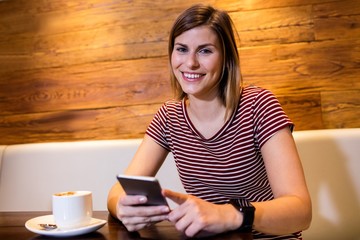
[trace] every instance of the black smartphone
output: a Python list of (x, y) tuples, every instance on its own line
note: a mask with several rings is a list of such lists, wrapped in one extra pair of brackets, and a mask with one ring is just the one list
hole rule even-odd
[(119, 174), (118, 173), (117, 178), (121, 185), (127, 195), (142, 195), (147, 197), (147, 203), (143, 205), (153, 206), (160, 205), (164, 205), (169, 206), (167, 202), (165, 197), (161, 194), (161, 187), (159, 181), (155, 177), (141, 176), (135, 176)]

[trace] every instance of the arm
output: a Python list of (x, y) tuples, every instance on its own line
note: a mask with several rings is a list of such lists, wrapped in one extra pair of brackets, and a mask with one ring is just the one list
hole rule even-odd
[[(152, 138), (147, 135), (145, 135), (143, 140), (132, 160), (125, 172), (125, 174), (132, 175), (155, 176), (155, 175), (161, 166), (166, 157), (168, 153), (165, 149), (156, 143)], [(108, 209), (111, 215), (118, 218), (118, 211), (117, 211), (119, 200), (120, 202), (121, 197), (125, 195), (123, 190), (118, 182), (116, 182), (111, 189), (108, 195), (108, 199), (107, 203)], [(126, 201), (132, 201), (132, 203), (137, 204), (141, 203), (141, 198), (133, 196)]]
[(312, 212), (310, 196), (307, 187), (302, 167), (291, 132), (287, 127), (280, 130), (271, 138), (265, 143), (261, 150), (272, 190), (274, 194), (274, 200), (263, 202), (257, 202), (253, 203), (256, 209), (255, 213), (254, 228), (261, 232), (278, 235), (283, 234), (290, 233), (306, 229), (310, 226)]

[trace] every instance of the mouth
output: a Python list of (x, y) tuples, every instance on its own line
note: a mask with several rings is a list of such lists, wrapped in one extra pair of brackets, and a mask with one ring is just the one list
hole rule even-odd
[(184, 78), (189, 81), (194, 81), (198, 80), (204, 76), (206, 74), (192, 73), (182, 72)]

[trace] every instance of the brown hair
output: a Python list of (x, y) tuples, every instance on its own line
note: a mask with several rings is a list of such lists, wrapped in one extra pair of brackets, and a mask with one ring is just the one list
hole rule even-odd
[[(226, 113), (225, 118), (237, 108), (242, 90), (242, 80), (239, 62), (239, 56), (235, 39), (234, 32), (236, 33), (233, 23), (227, 12), (216, 9), (210, 6), (206, 6), (199, 4), (191, 7), (186, 10), (176, 19), (170, 32), (168, 49), (170, 64), (171, 66), (171, 55), (173, 51), (175, 38), (187, 31), (196, 27), (203, 26), (208, 26), (216, 33), (222, 45), (224, 58), (223, 67), (223, 71), (220, 82), (219, 87), (220, 96), (226, 109)], [(170, 71), (170, 76), (171, 84), (175, 97), (180, 100), (186, 96), (172, 71)]]

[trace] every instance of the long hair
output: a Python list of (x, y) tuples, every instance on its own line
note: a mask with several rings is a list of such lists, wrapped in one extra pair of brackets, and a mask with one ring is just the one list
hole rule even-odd
[[(219, 10), (209, 6), (198, 4), (189, 8), (179, 15), (177, 19), (176, 19), (170, 32), (168, 50), (170, 66), (171, 66), (171, 57), (174, 47), (175, 38), (187, 31), (196, 27), (207, 26), (211, 28), (217, 35), (221, 43), (224, 57), (221, 77), (219, 85), (219, 93), (226, 110), (225, 118), (230, 114), (235, 111), (239, 103), (240, 96), (242, 91), (242, 80), (240, 68), (239, 57), (234, 32), (236, 32), (233, 22), (227, 12)], [(179, 100), (185, 97), (186, 93), (182, 89), (173, 72), (174, 71), (170, 71), (170, 76), (171, 84), (175, 97)]]

